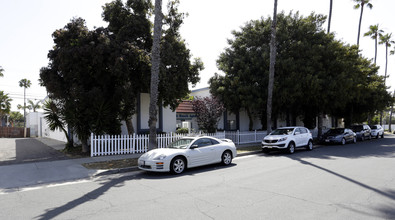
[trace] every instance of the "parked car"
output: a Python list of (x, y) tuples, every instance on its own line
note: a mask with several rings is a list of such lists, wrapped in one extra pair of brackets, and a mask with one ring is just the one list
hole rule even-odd
[(290, 154), (294, 153), (295, 148), (305, 147), (308, 151), (313, 149), (313, 140), (311, 132), (307, 128), (303, 127), (283, 127), (277, 129), (273, 131), (263, 139), (262, 144), (262, 152), (268, 152), (274, 149), (286, 150)]
[(362, 141), (366, 140), (367, 139), (371, 140), (371, 130), (369, 126), (367, 125), (351, 125), (349, 129), (356, 133), (358, 139)]
[(371, 130), (371, 135), (372, 137), (376, 137), (378, 139), (379, 137), (384, 138), (384, 128), (380, 125), (372, 125), (370, 126)]
[(235, 145), (230, 139), (222, 139), (222, 140), (212, 137), (202, 136), (200, 137), (185, 137), (175, 141), (170, 144), (165, 148), (162, 148), (151, 150), (139, 157), (138, 162), (138, 166), (141, 170), (159, 172), (171, 172), (175, 174), (179, 174), (186, 170), (184, 169), (205, 165), (219, 163), (221, 162), (223, 165), (227, 165), (231, 164), (233, 158), (237, 156), (237, 153)]
[(329, 129), (323, 136), (323, 142), (327, 144), (334, 143), (339, 144), (339, 143), (343, 145), (349, 142), (354, 143), (356, 143), (357, 137), (356, 133), (354, 133), (351, 129), (343, 128), (331, 128), (333, 129)]

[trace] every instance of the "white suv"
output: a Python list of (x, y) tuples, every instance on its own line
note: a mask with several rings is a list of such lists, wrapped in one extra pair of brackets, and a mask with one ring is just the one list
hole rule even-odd
[(274, 149), (288, 150), (286, 151), (291, 154), (295, 152), (295, 148), (304, 147), (308, 150), (313, 150), (313, 140), (311, 132), (307, 128), (303, 127), (283, 127), (277, 129), (273, 131), (263, 139), (262, 144), (262, 151), (266, 153)]
[(384, 138), (384, 130), (382, 126), (378, 125), (372, 125), (370, 126), (371, 130), (371, 135), (372, 137), (376, 137), (378, 139), (379, 137)]

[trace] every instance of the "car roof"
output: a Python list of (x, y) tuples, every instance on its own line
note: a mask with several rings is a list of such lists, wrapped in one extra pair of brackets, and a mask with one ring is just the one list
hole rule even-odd
[(288, 129), (301, 128), (305, 128), (301, 126), (289, 126), (287, 127), (281, 127), (276, 129)]

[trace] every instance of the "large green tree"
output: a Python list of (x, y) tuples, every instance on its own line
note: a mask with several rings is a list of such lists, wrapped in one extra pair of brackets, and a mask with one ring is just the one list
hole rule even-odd
[[(295, 125), (298, 115), (303, 121), (306, 126), (312, 128), (316, 126), (315, 118), (320, 113), (349, 118), (348, 122), (361, 120), (361, 114), (372, 109), (379, 109), (388, 103), (383, 78), (377, 75), (377, 68), (366, 59), (358, 55), (358, 46), (350, 46), (334, 39), (333, 35), (324, 33), (322, 26), (325, 21), (324, 16), (313, 14), (307, 17), (301, 17), (298, 13), (286, 15), (281, 12), (278, 16), (277, 35), (277, 58), (275, 67), (276, 79), (274, 84), (273, 111), (275, 118), (283, 115), (287, 125)], [(261, 112), (266, 103), (268, 72), (270, 48), (270, 18), (248, 22), (240, 31), (233, 31), (234, 38), (229, 41), (230, 46), (220, 56), (218, 60), (218, 67), (226, 74), (223, 76), (216, 74), (210, 81), (210, 88), (213, 94), (222, 100), (226, 108), (234, 112), (239, 108), (250, 108), (250, 112)], [(261, 114), (261, 124), (265, 120)], [(231, 98), (235, 98), (235, 103), (232, 103)], [(369, 101), (373, 105), (368, 105)]]
[(79, 18), (75, 18), (63, 28), (54, 32), (53, 36), (55, 45), (48, 55), (50, 62), (48, 66), (41, 69), (40, 76), (42, 85), (46, 87), (50, 98), (62, 104), (63, 109), (61, 110), (69, 127), (74, 130), (81, 141), (83, 148), (83, 152), (89, 151), (87, 141), (92, 131), (98, 134), (108, 133), (109, 134), (115, 134), (120, 132), (120, 123), (118, 119), (119, 104), (122, 91), (118, 90), (122, 85), (122, 78), (113, 73), (108, 64), (113, 62), (111, 42), (109, 38), (108, 30), (102, 28), (98, 28), (92, 31), (88, 30), (83, 19)]
[[(83, 19), (79, 18), (74, 19), (62, 29), (55, 31), (53, 35), (55, 46), (48, 54), (50, 61), (48, 67), (42, 68), (40, 74), (41, 84), (47, 87), (50, 98), (58, 103), (69, 128), (73, 129), (82, 142), (84, 151), (88, 150), (86, 141), (92, 131), (97, 134), (120, 134), (120, 120), (126, 120), (129, 132), (133, 130), (130, 119), (136, 110), (136, 101), (139, 94), (150, 90), (150, 72), (151, 64), (150, 55), (152, 43), (152, 25), (150, 18), (153, 8), (150, 0), (128, 0), (125, 4), (121, 0), (117, 0), (107, 4), (103, 7), (103, 19), (108, 22), (108, 27), (88, 30)], [(178, 1), (170, 1), (169, 6), (169, 14), (164, 17), (164, 29), (160, 43), (160, 48), (163, 59), (161, 59), (159, 76), (160, 80), (158, 98), (159, 102), (174, 109), (177, 105), (180, 99), (188, 94), (188, 83), (196, 84), (199, 79), (198, 75), (203, 65), (199, 60), (192, 63), (190, 54), (179, 34), (179, 30), (183, 17), (177, 10)]]

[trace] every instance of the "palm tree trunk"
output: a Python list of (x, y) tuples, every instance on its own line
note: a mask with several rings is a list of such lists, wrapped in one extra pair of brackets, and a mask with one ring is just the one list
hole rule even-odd
[(377, 40), (377, 36), (376, 34), (375, 43), (375, 53), (374, 64), (376, 64), (377, 54), (377, 43), (378, 45)]
[(360, 33), (362, 20), (364, 5), (365, 4), (361, 3), (361, 10), (359, 22), (358, 35), (357, 42), (357, 46), (359, 46)]
[(267, 111), (267, 132), (270, 133), (272, 128), (271, 121), (272, 123), (272, 98), (273, 94), (274, 78), (275, 69), (276, 53), (276, 33), (277, 13), (277, 0), (274, 0), (274, 8), (273, 19), (271, 29), (270, 53), (270, 58), (269, 77), (268, 90)]
[(159, 80), (160, 62), (161, 62), (160, 57), (160, 41), (162, 29), (162, 9), (161, 11), (162, 4), (162, 0), (155, 0), (155, 9), (154, 30), (153, 43), (151, 55), (152, 62), (151, 71), (150, 103), (149, 110), (149, 131), (150, 129), (149, 138), (149, 144), (148, 148), (149, 150), (157, 148), (156, 134), (157, 114), (158, 89)]
[(332, 16), (333, 0), (330, 0), (330, 8), (329, 12), (328, 25), (327, 33), (330, 33), (331, 20)]
[(132, 118), (129, 118), (125, 120), (126, 126), (128, 131), (128, 135), (130, 135), (134, 133), (134, 129), (132, 121)]

